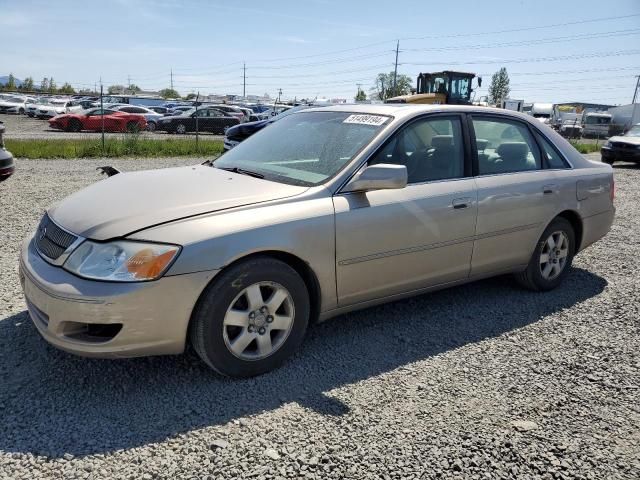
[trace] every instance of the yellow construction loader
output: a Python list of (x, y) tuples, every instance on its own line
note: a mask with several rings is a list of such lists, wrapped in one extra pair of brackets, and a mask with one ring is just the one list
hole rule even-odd
[[(398, 96), (387, 99), (384, 103), (407, 103), (430, 104), (448, 104), (471, 105), (472, 81), (477, 75), (472, 73), (449, 71), (443, 71), (432, 73), (419, 73), (415, 93), (407, 95)], [(477, 77), (477, 82), (479, 88), (481, 85), (482, 77)]]

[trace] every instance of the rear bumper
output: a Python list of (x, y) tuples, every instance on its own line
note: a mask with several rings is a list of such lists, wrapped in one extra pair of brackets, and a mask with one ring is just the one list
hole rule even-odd
[(131, 283), (98, 282), (80, 278), (43, 260), (33, 246), (33, 242), (29, 240), (23, 244), (20, 259), (20, 278), (29, 312), (35, 326), (44, 339), (55, 347), (82, 356), (112, 358), (182, 353), (184, 349), (190, 316), (199, 296), (217, 271), (212, 271), (165, 277), (153, 282)]
[(580, 250), (584, 249), (607, 235), (611, 228), (615, 217), (615, 208), (613, 207), (609, 210), (582, 219), (583, 227), (583, 232)]

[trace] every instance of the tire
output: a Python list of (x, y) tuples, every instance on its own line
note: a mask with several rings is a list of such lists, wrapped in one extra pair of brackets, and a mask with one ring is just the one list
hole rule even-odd
[[(189, 332), (190, 343), (203, 361), (220, 374), (232, 377), (249, 377), (266, 373), (283, 363), (302, 343), (309, 322), (310, 308), (309, 294), (303, 280), (295, 270), (285, 263), (269, 257), (258, 257), (241, 262), (224, 271), (203, 292), (192, 314)], [(275, 305), (275, 309), (266, 307), (274, 295), (278, 298), (270, 307)], [(247, 292), (252, 292), (253, 303)], [(259, 310), (261, 303), (266, 310)]]
[(186, 134), (186, 127), (184, 124), (180, 123), (175, 128), (175, 132), (179, 134)]
[(140, 129), (139, 124), (135, 121), (128, 121), (126, 125), (126, 132), (131, 133), (136, 133), (140, 131)]
[[(515, 275), (516, 280), (524, 287), (536, 291), (546, 291), (554, 289), (561, 283), (571, 267), (573, 257), (575, 253), (575, 232), (570, 222), (561, 217), (556, 217), (546, 228), (538, 242), (526, 270)], [(554, 242), (560, 254), (550, 252), (548, 239), (554, 235)], [(566, 253), (561, 257), (565, 248), (561, 248), (563, 242), (567, 242)], [(563, 241), (558, 241), (560, 235), (564, 235)], [(550, 265), (551, 272), (545, 275), (548, 269)], [(558, 273), (555, 268), (561, 269)], [(556, 263), (552, 263), (555, 258)]]
[(70, 119), (67, 125), (67, 129), (66, 130), (70, 132), (80, 132), (82, 129), (82, 125), (80, 121), (76, 119), (72, 118), (73, 119)]
[(23, 108), (20, 108), (18, 112), (20, 115), (24, 115), (25, 111)]
[(613, 165), (615, 161), (615, 159), (611, 158), (606, 158), (603, 156), (602, 158), (601, 156), (601, 161), (609, 165)]
[(152, 121), (151, 121), (147, 123), (147, 130), (151, 132), (154, 132), (156, 129), (156, 123)]

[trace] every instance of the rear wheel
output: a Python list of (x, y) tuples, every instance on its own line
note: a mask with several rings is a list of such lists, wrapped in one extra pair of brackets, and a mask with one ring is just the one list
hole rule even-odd
[(140, 127), (137, 121), (129, 121), (128, 123), (127, 121), (126, 128), (127, 132), (132, 133), (136, 133), (140, 131)]
[(543, 233), (532, 256), (529, 264), (524, 272), (516, 274), (517, 281), (524, 287), (537, 291), (546, 291), (557, 287), (568, 273), (575, 251), (575, 234), (572, 226), (566, 219), (559, 217), (552, 221)]
[(73, 119), (70, 119), (67, 125), (67, 131), (72, 132), (80, 132), (82, 129), (82, 125), (80, 121), (76, 119), (72, 118)]
[(308, 325), (310, 310), (309, 295), (304, 282), (295, 270), (279, 260), (263, 257), (249, 260), (238, 264), (225, 271), (205, 290), (194, 311), (190, 328), (190, 342), (202, 360), (221, 374), (236, 377), (246, 377), (258, 375), (276, 368), (294, 352), (302, 342)]
[(156, 123), (152, 121), (151, 121), (147, 123), (147, 130), (152, 132), (156, 130)]

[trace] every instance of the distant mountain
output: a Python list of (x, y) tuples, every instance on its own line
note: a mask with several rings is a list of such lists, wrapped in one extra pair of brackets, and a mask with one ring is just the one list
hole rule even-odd
[[(9, 78), (8, 74), (7, 76), (0, 76), (0, 84), (2, 85), (6, 85), (4, 84), (8, 83)], [(16, 87), (17, 86), (21, 86), (22, 84), (22, 80), (15, 78)]]

